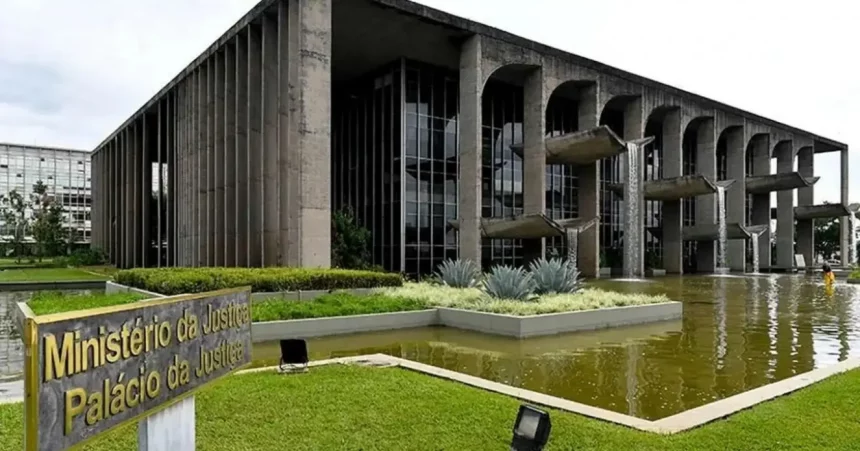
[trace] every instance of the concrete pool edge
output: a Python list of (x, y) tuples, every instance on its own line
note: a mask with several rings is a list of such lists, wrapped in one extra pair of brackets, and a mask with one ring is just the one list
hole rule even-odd
[(0, 282), (0, 292), (29, 291), (43, 291), (66, 290), (105, 289), (106, 280), (99, 280), (77, 281), (71, 281), (56, 281), (44, 282), (32, 281), (10, 282)]
[(848, 284), (855, 284), (860, 285), (860, 278), (848, 278), (847, 281)]
[(367, 332), (431, 326), (442, 326), (517, 338), (526, 338), (564, 333), (627, 326), (680, 319), (682, 315), (683, 304), (679, 302), (662, 303), (636, 306), (615, 307), (591, 310), (524, 316), (518, 316), (440, 307), (413, 311), (261, 322), (253, 322), (252, 327), (252, 336), (254, 343), (288, 338), (309, 338)]
[[(309, 362), (308, 367), (316, 367), (334, 364), (368, 364), (380, 366), (398, 367), (518, 399), (523, 401), (596, 419), (647, 432), (669, 435), (681, 433), (730, 416), (760, 404), (792, 393), (834, 376), (860, 367), (860, 358), (849, 359), (831, 366), (814, 370), (688, 410), (655, 421), (647, 420), (537, 392), (523, 389), (465, 374), (384, 354), (370, 354), (366, 355), (336, 358)], [(250, 374), (276, 370), (278, 366), (270, 366), (239, 371), (236, 375)]]

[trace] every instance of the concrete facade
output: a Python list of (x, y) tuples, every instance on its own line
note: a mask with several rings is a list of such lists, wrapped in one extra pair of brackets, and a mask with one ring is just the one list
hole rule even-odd
[[(660, 135), (652, 148), (663, 179), (701, 173), (710, 181), (734, 180), (726, 194), (727, 222), (741, 226), (770, 224), (770, 192), (747, 193), (745, 177), (771, 175), (770, 160), (777, 157), (779, 172), (815, 177), (814, 154), (837, 151), (842, 152), (842, 203), (848, 202), (847, 145), (796, 128), (406, 0), (263, 0), (100, 145), (93, 154), (95, 221), (94, 238), (119, 266), (329, 266), (332, 204), (358, 204), (360, 222), (373, 232), (373, 245), (385, 246), (386, 259), (373, 258), (388, 269), (410, 272), (408, 261), (449, 244), (460, 258), (486, 263), (487, 238), (482, 237), (481, 219), (496, 215), (492, 169), (487, 179), (487, 141), (486, 94), (490, 83), (501, 83), (521, 98), (511, 136), (523, 150), (512, 166), (519, 198), (503, 215), (545, 213), (550, 209), (545, 196), (552, 188), (545, 151), (549, 105), (558, 98), (570, 99), (569, 115), (580, 132), (607, 124), (625, 141)], [(424, 218), (404, 207), (407, 150), (408, 87), (402, 64), (393, 77), (377, 80), (376, 88), (396, 86), (387, 135), (396, 146), (393, 162), (349, 160), (350, 167), (386, 166), (384, 193), (359, 176), (347, 201), (335, 200), (332, 187), (344, 171), (332, 157), (332, 146), (340, 146), (335, 93), (390, 63), (407, 59), (436, 67), (453, 77), (457, 89), (456, 144), (453, 218), (428, 211), (428, 238), (409, 238), (409, 215)], [(688, 225), (714, 225), (718, 209), (714, 192), (659, 203), (660, 263), (667, 272), (714, 271), (718, 255), (714, 240), (685, 243), (680, 230)], [(603, 178), (624, 156), (564, 168), (575, 177), (575, 211), (579, 218), (611, 220), (618, 204)], [(811, 254), (813, 220), (794, 221), (793, 209), (779, 209), (776, 266), (792, 266), (796, 227), (798, 253)], [(598, 277), (602, 253), (619, 240), (617, 226), (605, 224), (587, 229), (579, 236), (578, 263), (584, 276)], [(728, 267), (740, 271), (748, 267), (749, 241), (731, 240), (726, 254)], [(549, 238), (524, 240), (513, 261), (525, 263), (544, 254)], [(372, 222), (369, 211), (382, 196), (391, 230)], [(433, 228), (456, 218), (459, 232), (449, 238), (435, 237)], [(635, 274), (643, 274), (645, 248), (620, 239), (626, 251), (640, 255)], [(769, 230), (759, 242), (762, 267), (770, 266)], [(383, 144), (370, 131), (356, 151), (368, 152)], [(800, 190), (798, 205), (813, 205), (812, 185)], [(779, 207), (793, 200), (793, 188), (777, 194)], [(370, 115), (361, 118), (368, 131), (384, 116)], [(843, 249), (847, 249), (847, 221), (843, 217)], [(154, 202), (148, 202), (153, 179), (157, 188)], [(644, 209), (638, 220), (644, 230), (646, 222)], [(408, 242), (416, 240), (414, 258)]]

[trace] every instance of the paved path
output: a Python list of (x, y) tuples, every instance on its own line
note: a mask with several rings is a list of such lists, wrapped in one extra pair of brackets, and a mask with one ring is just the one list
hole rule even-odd
[(24, 390), (23, 381), (10, 382), (0, 383), (0, 404), (22, 402), (24, 398)]

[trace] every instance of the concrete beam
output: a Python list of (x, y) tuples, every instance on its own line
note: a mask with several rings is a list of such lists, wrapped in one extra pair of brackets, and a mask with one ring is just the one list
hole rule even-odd
[(459, 154), (460, 152), (458, 205), (460, 226), (459, 237), (459, 258), (465, 260), (470, 260), (480, 267), (482, 263), (480, 225), (481, 212), (482, 156), (482, 97), (484, 76), (482, 72), (482, 50), (481, 35), (472, 35), (462, 45), (460, 58), (459, 99), (460, 108), (459, 115), (460, 139)]

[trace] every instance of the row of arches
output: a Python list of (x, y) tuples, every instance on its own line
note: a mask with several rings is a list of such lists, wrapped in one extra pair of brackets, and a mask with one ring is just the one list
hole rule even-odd
[[(651, 135), (656, 139), (645, 148), (643, 174), (646, 181), (697, 174), (724, 180), (771, 173), (770, 162), (776, 148), (769, 133), (746, 134), (740, 125), (726, 125), (717, 130), (713, 116), (682, 117), (681, 108), (672, 104), (653, 107), (646, 115), (639, 95), (615, 94), (604, 100), (594, 80), (570, 80), (548, 88), (545, 103), (545, 138), (606, 125), (622, 138), (633, 139)], [(511, 144), (522, 143), (526, 101), (524, 91), (527, 80), (538, 68), (531, 65), (508, 65), (497, 69), (487, 76), (481, 92), (482, 123), (482, 217), (501, 217), (523, 213), (523, 158), (510, 150)], [(663, 267), (672, 271), (713, 270), (702, 262), (713, 261), (713, 249), (699, 249), (696, 242), (680, 243), (680, 228), (713, 219), (715, 200), (711, 197), (683, 199), (681, 207), (665, 206), (659, 201), (646, 201), (644, 208), (644, 241), (646, 266)], [(610, 185), (622, 182), (622, 159), (616, 156), (597, 162), (600, 225), (599, 236), (600, 266), (618, 267), (622, 253), (624, 200), (610, 189)], [(579, 217), (581, 200), (576, 168), (549, 165), (546, 169), (546, 213), (553, 218)], [(483, 240), (482, 259), (485, 267), (495, 264), (522, 264), (523, 250), (520, 240)], [(759, 210), (756, 197), (740, 190), (728, 199), (734, 221), (752, 224), (771, 219), (753, 213)], [(665, 256), (667, 244), (674, 255), (676, 246), (683, 246), (680, 267), (668, 268)], [(678, 211), (682, 216), (675, 227), (666, 227), (665, 216)], [(547, 241), (547, 253), (559, 252), (563, 244), (559, 238)], [(664, 231), (677, 236), (678, 243), (669, 243), (663, 239)], [(741, 242), (741, 251), (751, 261), (752, 251)], [(771, 211), (768, 194), (767, 215)]]

